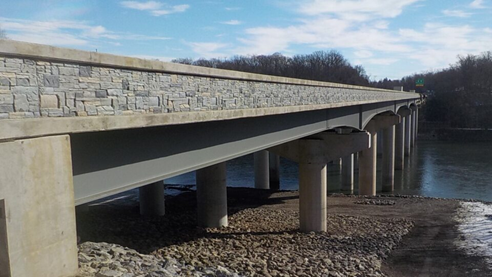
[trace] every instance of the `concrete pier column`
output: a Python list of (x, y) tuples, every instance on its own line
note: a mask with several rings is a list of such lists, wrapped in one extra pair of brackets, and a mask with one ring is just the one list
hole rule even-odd
[(255, 184), (255, 188), (258, 189), (269, 189), (270, 178), (269, 175), (269, 155), (268, 151), (264, 150), (254, 153), (254, 164)]
[(164, 182), (160, 181), (139, 188), (139, 194), (140, 214), (146, 216), (161, 216), (165, 215), (165, 205)]
[(415, 143), (415, 112), (412, 108), (412, 112), (410, 116), (411, 118), (411, 122), (410, 129), (411, 127), (410, 134), (410, 144), (411, 148), (413, 148)]
[(377, 153), (378, 157), (382, 157), (383, 153), (383, 130), (379, 130), (377, 134)]
[(326, 231), (326, 218), (327, 214), (326, 205), (327, 183), (327, 163), (341, 157), (348, 156), (370, 146), (370, 138), (368, 132), (343, 132), (339, 133), (331, 131), (327, 131), (313, 135), (309, 137), (290, 142), (270, 148), (271, 151), (299, 164), (299, 191), (300, 229), (305, 232), (314, 231)]
[(366, 149), (359, 152), (359, 195), (376, 195), (376, 171), (377, 149), (377, 131), (372, 129), (373, 130), (366, 130), (370, 133), (371, 141), (371, 147)]
[(416, 132), (415, 130), (416, 136), (416, 140), (418, 135), (419, 119), (419, 109), (417, 105), (415, 112), (416, 112), (415, 122), (416, 120)]
[(341, 189), (343, 193), (347, 193), (351, 194), (353, 193), (354, 183), (354, 153), (349, 155), (342, 158), (342, 180)]
[(393, 192), (394, 188), (394, 184), (395, 152), (395, 126), (388, 127), (390, 128), (383, 129), (382, 134), (383, 148), (382, 171), (382, 192)]
[(327, 187), (327, 175), (326, 164), (322, 164), (314, 163), (316, 164), (302, 163), (299, 164), (299, 198), (300, 220), (300, 229), (305, 232), (316, 231), (326, 231), (327, 215), (326, 203)]
[(401, 170), (404, 168), (405, 144), (405, 117), (401, 117), (401, 123), (400, 123), (396, 125), (395, 136), (395, 169), (397, 170)]
[(405, 156), (409, 156), (411, 151), (411, 133), (412, 117), (410, 113), (409, 115), (405, 117), (405, 151), (404, 149)]
[(0, 276), (76, 276), (78, 267), (74, 193), (70, 137), (66, 135), (46, 137), (0, 142)]
[(227, 206), (226, 168), (226, 163), (224, 162), (201, 169), (196, 171), (197, 199), (197, 203), (198, 225), (202, 227), (215, 228), (228, 225)]
[(412, 147), (414, 147), (416, 143), (417, 133), (417, 110), (419, 109), (415, 108), (412, 113)]
[(269, 168), (270, 188), (272, 190), (279, 190), (280, 188), (280, 157), (274, 153), (270, 152), (269, 153)]

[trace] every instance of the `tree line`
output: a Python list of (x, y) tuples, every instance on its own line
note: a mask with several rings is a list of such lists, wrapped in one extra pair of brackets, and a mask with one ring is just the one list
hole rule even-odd
[[(458, 61), (447, 68), (438, 71), (412, 75), (405, 77), (400, 80), (392, 80), (384, 79), (373, 83), (374, 86), (382, 88), (392, 88), (395, 86), (403, 86), (407, 89), (413, 89), (419, 92), (427, 95), (427, 102), (423, 109), (425, 118), (427, 121), (444, 123), (450, 127), (469, 128), (492, 128), (492, 52), (488, 51), (479, 55), (458, 56)], [(423, 78), (424, 82), (424, 87), (416, 87), (416, 81)]]
[(304, 79), (360, 85), (369, 85), (369, 79), (363, 67), (359, 66), (352, 66), (338, 51), (318, 51), (311, 54), (303, 55), (296, 55), (292, 57), (288, 57), (278, 53), (270, 55), (236, 56), (226, 59), (201, 59), (195, 60), (187, 58), (173, 60), (173, 62), (178, 63), (200, 66), (262, 74)]
[[(411, 75), (398, 80), (384, 79), (377, 81), (371, 81), (361, 65), (353, 66), (337, 51), (318, 51), (311, 54), (288, 57), (278, 53), (270, 55), (236, 56), (226, 59), (176, 59), (172, 61), (177, 63), (271, 75), (322, 81), (368, 86), (391, 89), (397, 86), (403, 86), (405, 90), (412, 90), (427, 95), (427, 103), (423, 109), (423, 119), (433, 122), (440, 122), (450, 127), (481, 128), (492, 128), (492, 52), (486, 52), (480, 55), (459, 56), (457, 62), (442, 70)], [(415, 86), (418, 79), (423, 79), (424, 87)]]

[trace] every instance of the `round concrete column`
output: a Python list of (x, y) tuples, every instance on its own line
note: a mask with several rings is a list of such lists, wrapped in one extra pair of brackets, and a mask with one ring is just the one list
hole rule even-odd
[(197, 199), (197, 203), (198, 225), (202, 227), (212, 228), (216, 228), (228, 225), (227, 206), (226, 168), (226, 163), (224, 162), (201, 169), (196, 171)]
[(342, 182), (341, 189), (343, 193), (347, 193), (351, 194), (353, 193), (354, 175), (354, 154), (352, 154), (342, 158)]
[(411, 114), (405, 117), (405, 151), (404, 149), (405, 156), (409, 156), (411, 151), (411, 132), (412, 118)]
[(165, 215), (165, 204), (164, 185), (164, 181), (159, 181), (139, 188), (139, 193), (140, 213), (141, 215), (150, 216), (161, 216)]
[(411, 127), (410, 134), (410, 144), (411, 148), (413, 148), (415, 143), (415, 112), (412, 108), (411, 112), (412, 111), (410, 116), (411, 118), (411, 124), (410, 129)]
[(268, 151), (264, 150), (254, 153), (254, 162), (255, 184), (255, 188), (260, 189), (269, 189), (270, 178), (269, 175), (269, 155)]
[(376, 171), (377, 149), (377, 132), (373, 130), (369, 131), (371, 138), (371, 147), (359, 152), (359, 195), (376, 195)]
[(300, 220), (300, 228), (302, 232), (319, 231), (326, 231), (327, 215), (326, 201), (327, 189), (327, 175), (326, 164), (317, 164), (299, 163), (299, 198)]
[(393, 192), (394, 188), (394, 176), (395, 154), (395, 126), (391, 127), (383, 130), (382, 134), (383, 136), (382, 141), (383, 139), (383, 149), (382, 170), (382, 192)]
[(416, 143), (417, 133), (417, 107), (412, 113), (412, 147), (414, 147)]
[(401, 123), (396, 125), (395, 138), (395, 169), (398, 170), (403, 170), (404, 166), (405, 144), (405, 117), (401, 117)]
[(415, 132), (416, 134), (416, 138), (417, 140), (418, 131), (419, 115), (419, 109), (417, 106), (415, 111), (416, 113), (415, 121), (416, 119), (416, 130), (415, 128), (416, 132)]
[(272, 190), (279, 190), (280, 188), (280, 157), (277, 155), (271, 152), (269, 152), (269, 168), (270, 188)]

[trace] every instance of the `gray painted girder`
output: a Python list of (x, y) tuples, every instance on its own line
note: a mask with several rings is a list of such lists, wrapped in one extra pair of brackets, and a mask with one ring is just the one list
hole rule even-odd
[(90, 133), (72, 134), (71, 138), (75, 197), (77, 205), (121, 192), (212, 165), (261, 150), (292, 141), (338, 127), (347, 127), (358, 129), (375, 115), (387, 111), (396, 112), (399, 107), (409, 105), (409, 100), (355, 106), (269, 116), (263, 116), (239, 119), (146, 128)]

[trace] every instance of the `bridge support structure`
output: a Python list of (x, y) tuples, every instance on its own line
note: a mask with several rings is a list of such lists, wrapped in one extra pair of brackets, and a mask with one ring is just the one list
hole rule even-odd
[(400, 123), (396, 125), (395, 136), (395, 170), (403, 170), (405, 163), (405, 155), (406, 125), (407, 116), (410, 114), (410, 110), (407, 108), (402, 108), (398, 111), (398, 115), (400, 115), (401, 121)]
[(390, 127), (383, 129), (382, 134), (383, 147), (382, 166), (382, 192), (393, 192), (394, 188), (394, 181), (395, 147), (395, 125), (390, 126)]
[(413, 106), (411, 107), (412, 113), (412, 127), (411, 146), (414, 147), (416, 143), (417, 134), (418, 116), (418, 108), (417, 106)]
[(196, 171), (197, 198), (197, 207), (198, 225), (202, 227), (213, 228), (228, 226), (227, 203), (226, 171), (226, 163), (224, 162), (204, 168), (203, 168)]
[(354, 186), (354, 154), (351, 154), (346, 156), (342, 157), (342, 178), (341, 189), (342, 193), (344, 193), (353, 194)]
[(78, 263), (77, 255), (75, 211), (70, 140), (68, 135), (23, 139), (6, 142), (0, 142), (0, 276), (73, 276), (77, 273)]
[(269, 153), (269, 174), (270, 182), (269, 182), (271, 191), (272, 190), (279, 190), (280, 188), (280, 157), (274, 153), (270, 152)]
[(139, 194), (140, 214), (146, 216), (161, 216), (165, 215), (165, 204), (164, 183), (163, 181), (159, 181), (139, 188)]
[(362, 150), (370, 146), (370, 142), (369, 135), (365, 132), (354, 132), (346, 134), (338, 134), (334, 132), (324, 132), (277, 146), (270, 149), (274, 153), (299, 163), (299, 200), (300, 222), (300, 229), (305, 232), (316, 231), (326, 231), (326, 220), (327, 215), (326, 206), (327, 179), (326, 164), (329, 162)]
[(270, 187), (270, 178), (269, 174), (270, 170), (269, 165), (269, 154), (267, 150), (262, 150), (255, 153), (254, 154), (254, 162), (255, 188), (258, 189), (269, 189)]
[(405, 151), (404, 149), (405, 156), (409, 156), (411, 152), (411, 148), (412, 132), (412, 116), (411, 109), (410, 111), (406, 117), (405, 118)]
[[(401, 122), (399, 115), (389, 114), (385, 114), (383, 115), (377, 115), (366, 124), (365, 130), (371, 135), (371, 145), (369, 148), (362, 150), (359, 154), (359, 195), (376, 195), (376, 180), (377, 158), (377, 134), (379, 130), (389, 128)], [(388, 143), (389, 153), (383, 153), (383, 155), (389, 155), (385, 159), (390, 160), (392, 155), (391, 154), (391, 148), (394, 153), (394, 143)], [(391, 134), (392, 132), (394, 137), (394, 131), (389, 133), (387, 139), (391, 138)], [(388, 171), (387, 176), (393, 176)]]

